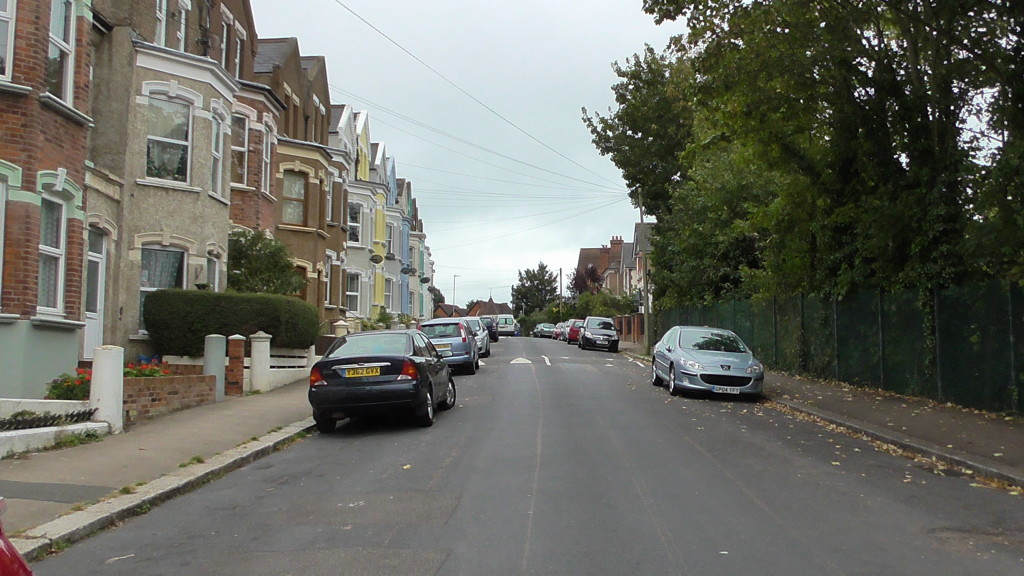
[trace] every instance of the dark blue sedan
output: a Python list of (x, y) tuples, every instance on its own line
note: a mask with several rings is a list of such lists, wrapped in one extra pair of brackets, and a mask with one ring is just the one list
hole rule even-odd
[(410, 413), (421, 427), (433, 426), (436, 410), (442, 411), (455, 407), (456, 391), (454, 380), (443, 356), (421, 330), (372, 331), (350, 334), (335, 341), (322, 358), (310, 370), (308, 397), (317, 429), (324, 433), (333, 431), (339, 419), (383, 412), (402, 411)]

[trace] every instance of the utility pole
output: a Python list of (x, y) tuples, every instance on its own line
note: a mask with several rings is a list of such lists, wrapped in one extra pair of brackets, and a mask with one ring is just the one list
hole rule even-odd
[(562, 269), (560, 266), (558, 275), (559, 279), (559, 290), (558, 313), (558, 318), (560, 322), (562, 318), (562, 304), (563, 300), (562, 289)]
[[(453, 307), (457, 307), (456, 292), (456, 278), (460, 277), (461, 276), (457, 274), (453, 274), (453, 290), (452, 303)], [(454, 314), (454, 310), (453, 308), (453, 312)]]

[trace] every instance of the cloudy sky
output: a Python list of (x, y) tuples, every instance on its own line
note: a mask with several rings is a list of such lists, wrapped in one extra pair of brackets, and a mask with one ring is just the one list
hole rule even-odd
[(325, 55), (334, 104), (347, 103), (370, 113), (370, 140), (384, 144), (396, 163), (398, 176), (412, 181), (436, 271), (434, 282), (450, 302), (462, 306), (474, 299), (508, 302), (520, 270), (534, 269), (542, 262), (564, 278), (575, 268), (580, 248), (606, 246), (613, 235), (630, 242), (639, 213), (630, 203), (618, 169), (595, 151), (580, 108), (605, 113), (614, 103), (612, 62), (623, 62), (649, 44), (659, 50), (682, 28), (676, 22), (658, 26), (641, 9), (641, 0), (524, 0), (494, 3), (477, 0), (251, 0), (259, 37), (297, 37), (302, 55)]

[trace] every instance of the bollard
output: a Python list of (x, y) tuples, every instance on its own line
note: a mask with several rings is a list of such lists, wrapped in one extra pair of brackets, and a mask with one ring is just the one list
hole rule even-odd
[(222, 335), (212, 334), (205, 337), (203, 365), (203, 375), (214, 375), (216, 379), (215, 386), (215, 401), (220, 402), (224, 400), (225, 396), (226, 337)]
[(90, 388), (90, 408), (96, 408), (95, 420), (107, 422), (110, 426), (110, 432), (115, 434), (123, 432), (124, 428), (123, 400), (124, 380), (124, 350), (120, 347), (107, 345), (99, 347), (94, 350), (93, 373)]
[(249, 337), (250, 345), (250, 379), (253, 391), (268, 392), (271, 388), (271, 377), (270, 344), (272, 339), (272, 335), (259, 331)]

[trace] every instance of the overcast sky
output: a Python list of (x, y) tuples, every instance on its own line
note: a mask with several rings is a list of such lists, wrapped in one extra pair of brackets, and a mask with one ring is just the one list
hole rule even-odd
[(581, 119), (581, 108), (604, 114), (614, 105), (612, 62), (624, 62), (649, 44), (660, 51), (682, 26), (673, 22), (658, 27), (641, 9), (641, 0), (524, 0), (494, 3), (477, 0), (250, 0), (260, 38), (297, 37), (302, 55), (325, 55), (333, 102), (369, 111), (371, 141), (383, 143), (396, 164), (398, 176), (412, 181), (436, 271), (434, 282), (449, 302), (462, 306), (474, 299), (508, 302), (520, 270), (535, 269), (541, 261), (561, 276), (563, 290), (567, 292), (565, 276), (575, 269), (580, 248), (606, 246), (613, 235), (630, 242), (639, 213), (630, 203), (620, 173), (607, 157), (599, 156)]

